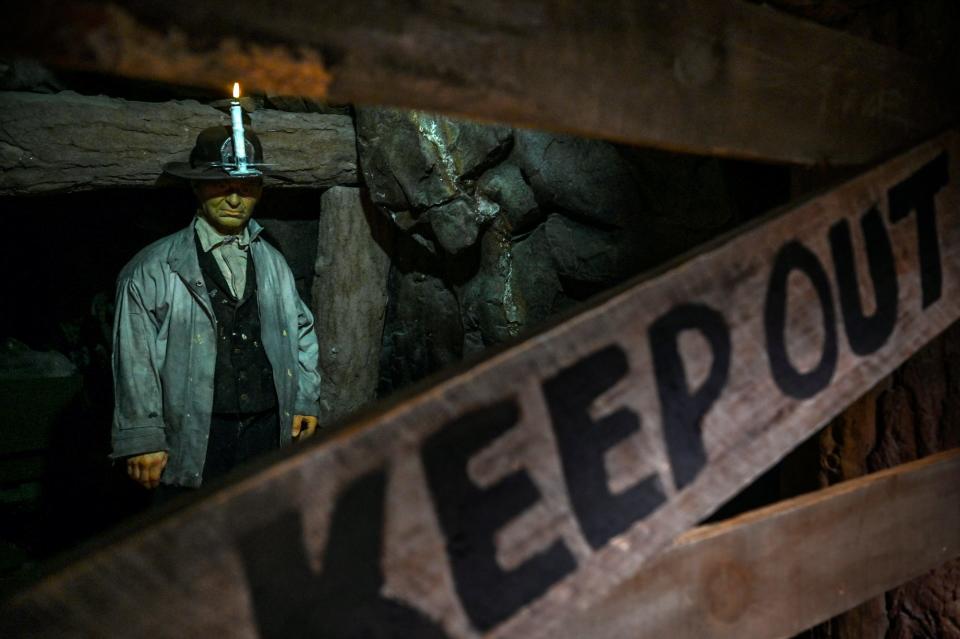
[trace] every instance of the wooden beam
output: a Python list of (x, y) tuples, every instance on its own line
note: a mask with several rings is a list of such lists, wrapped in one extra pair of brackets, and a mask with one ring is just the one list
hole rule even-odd
[(719, 524), (697, 528), (681, 536), (673, 546), (649, 562), (640, 573), (592, 607), (567, 615), (554, 637), (605, 639), (625, 637), (669, 637), (676, 639), (789, 637), (923, 574), (960, 555), (960, 451), (954, 450), (887, 470), (765, 508)]
[[(106, 187), (144, 187), (156, 184), (163, 164), (169, 161), (187, 161), (198, 132), (207, 127), (229, 123), (229, 116), (215, 109), (192, 101), (157, 103), (133, 102), (101, 96), (91, 97), (68, 92), (51, 95), (0, 91), (0, 196), (77, 191)], [(345, 115), (293, 114), (270, 110), (258, 110), (251, 114), (252, 125), (263, 141), (267, 161), (275, 164), (291, 177), (293, 186), (320, 188), (357, 182), (355, 134), (351, 118)]]
[(586, 610), (639, 571), (645, 561), (718, 507), (960, 316), (960, 134), (954, 130), (805, 203), (771, 215), (652, 276), (640, 278), (555, 327), (332, 432), (324, 441), (283, 451), (279, 459), (198, 494), (190, 505), (24, 589), (0, 610), (0, 636), (28, 626), (37, 636), (110, 635), (340, 636), (338, 627), (362, 637), (399, 623), (409, 637), (550, 637), (568, 610)]
[(1, 46), (67, 67), (227, 89), (233, 78), (268, 92), (307, 95), (343, 102), (387, 104), (697, 153), (802, 163), (862, 163), (878, 160), (940, 130), (957, 116), (956, 78), (945, 78), (896, 51), (740, 0), (696, 0), (585, 3), (566, 0), (469, 3), (453, 0), (429, 3), (327, 0), (315, 2), (284, 0), (273, 3), (268, 20), (257, 0), (181, 0), (129, 2), (124, 9), (92, 1), (64, 4), (38, 0), (24, 16), (8, 22)]
[(336, 187), (328, 190), (322, 195), (317, 249), (312, 294), (319, 346), (319, 368), (322, 379), (320, 402), (320, 423), (324, 424), (354, 412), (374, 400), (379, 379), (381, 342), (389, 297), (388, 282), (391, 260), (388, 251), (392, 242), (390, 221), (374, 209), (358, 188)]

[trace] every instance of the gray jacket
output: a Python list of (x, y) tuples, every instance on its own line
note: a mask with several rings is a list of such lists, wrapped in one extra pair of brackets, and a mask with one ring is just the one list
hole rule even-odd
[[(216, 357), (215, 318), (197, 258), (193, 222), (188, 227), (145, 248), (123, 269), (118, 279), (113, 340), (113, 364), (115, 399), (111, 456), (116, 458), (156, 451), (169, 451), (169, 460), (162, 477), (162, 483), (199, 487), (207, 448), (213, 394)], [(291, 442), (293, 415), (317, 415), (320, 379), (317, 369), (318, 349), (311, 312), (298, 296), (292, 273), (282, 255), (259, 236), (262, 227), (253, 220), (248, 223), (251, 236), (250, 257), (254, 260), (261, 325), (261, 340), (272, 367), (279, 403), (282, 445)]]

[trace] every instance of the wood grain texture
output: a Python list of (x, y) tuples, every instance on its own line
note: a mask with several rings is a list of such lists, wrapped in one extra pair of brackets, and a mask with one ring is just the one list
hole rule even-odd
[(791, 499), (719, 524), (698, 528), (684, 534), (669, 549), (649, 562), (637, 576), (624, 583), (601, 602), (567, 616), (554, 636), (568, 638), (670, 637), (674, 639), (788, 637), (944, 563), (960, 554), (960, 451), (954, 450), (841, 484), (802, 497)]
[[(183, 510), (83, 559), (14, 596), (0, 610), (0, 632), (29, 627), (36, 636), (129, 635), (164, 637), (225, 633), (242, 637), (318, 632), (335, 618), (347, 624), (386, 622), (399, 609), (430, 629), (423, 637), (544, 637), (553, 635), (567, 610), (586, 610), (640, 570), (643, 563), (737, 492), (960, 317), (960, 135), (952, 131), (805, 203), (777, 212), (650, 277), (640, 278), (580, 313), (409, 398), (381, 408), (326, 437), (199, 495)], [(856, 296), (873, 298), (864, 255), (884, 248), (876, 236), (865, 248), (860, 228), (865, 219), (889, 237), (890, 267), (897, 283), (894, 321), (885, 339), (870, 342), (878, 332), (845, 330), (838, 300), (836, 257), (829, 240), (840, 226), (852, 230)], [(653, 329), (692, 305), (713, 310), (725, 322), (730, 344), (727, 376), (694, 429), (677, 420), (711, 384), (722, 350), (694, 329), (675, 336), (682, 381), (653, 366), (665, 343)], [(781, 332), (769, 318), (777, 269), (785, 256), (800, 254), (807, 273), (782, 272), (784, 352), (799, 375), (833, 364), (818, 388), (794, 388), (773, 376), (774, 350), (767, 344)], [(937, 242), (929, 244), (930, 215), (903, 217), (905, 184), (915, 196), (924, 184), (931, 197), (914, 208), (936, 213)], [(662, 501), (642, 513), (617, 501), (643, 487), (661, 492)], [(594, 482), (585, 502), (584, 482), (570, 481), (572, 469)], [(686, 389), (692, 395), (678, 406), (665, 401)], [(352, 587), (366, 589), (354, 598), (335, 598)], [(930, 289), (934, 272), (941, 273), (939, 297)], [(928, 262), (933, 252), (940, 256), (936, 270)], [(820, 299), (810, 282), (824, 285)]]
[(375, 398), (379, 375), (380, 346), (387, 306), (387, 278), (390, 266), (389, 222), (383, 219), (362, 196), (360, 188), (334, 187), (323, 193), (318, 240), (318, 251), (313, 289), (317, 332), (320, 346), (321, 396), (321, 423), (326, 423), (354, 412)]
[[(820, 468), (819, 477), (812, 478), (822, 486), (831, 485), (960, 446), (960, 324), (954, 324), (843, 413), (803, 447), (812, 455), (804, 472), (798, 466), (784, 471), (784, 475), (809, 476), (812, 469)], [(951, 639), (960, 639), (960, 593), (957, 589), (960, 559), (955, 559), (923, 575), (837, 616), (803, 635), (802, 639), (858, 639), (865, 636), (911, 637), (924, 636)]]
[[(0, 91), (0, 195), (20, 195), (88, 190), (96, 188), (153, 186), (160, 176), (163, 164), (170, 161), (186, 162), (198, 133), (204, 128), (229, 123), (229, 115), (191, 100), (161, 103), (134, 102), (100, 96), (83, 96), (70, 92), (48, 95)], [(345, 115), (295, 114), (261, 109), (251, 114), (252, 125), (264, 144), (266, 160), (291, 176), (293, 186), (320, 188), (357, 182), (355, 136), (351, 118)]]
[(71, 3), (69, 10), (38, 0), (2, 39), (5, 47), (64, 66), (175, 83), (221, 87), (236, 78), (261, 91), (328, 98), (334, 101), (406, 107), (689, 152), (804, 163), (865, 163), (902, 149), (939, 130), (956, 117), (956, 82), (893, 50), (765, 8), (733, 0), (687, 0), (660, 2), (541, 0), (484, 2), (363, 2), (283, 0), (272, 4), (268, 21), (255, 0), (129, 2), (124, 9), (95, 2)]

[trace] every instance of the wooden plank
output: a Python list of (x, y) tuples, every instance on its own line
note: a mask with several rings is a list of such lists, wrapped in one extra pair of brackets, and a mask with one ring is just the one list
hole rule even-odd
[(723, 523), (695, 529), (681, 536), (669, 550), (651, 560), (642, 571), (592, 607), (568, 615), (553, 636), (572, 638), (670, 637), (674, 639), (790, 637), (930, 570), (960, 555), (960, 451), (953, 450), (764, 508)]
[[(97, 188), (154, 186), (165, 162), (187, 161), (198, 132), (206, 127), (229, 123), (228, 115), (193, 101), (154, 103), (128, 101), (101, 96), (91, 97), (68, 92), (52, 95), (0, 91), (0, 196), (77, 191)], [(267, 148), (267, 161), (282, 167), (294, 186), (317, 188), (358, 182), (355, 131), (348, 115), (293, 114), (263, 109), (251, 113), (252, 124)]]
[(588, 608), (639, 570), (642, 563), (733, 495), (960, 316), (960, 133), (952, 131), (814, 199), (777, 213), (647, 279), (640, 279), (554, 327), (393, 405), (386, 406), (313, 445), (286, 451), (281, 460), (198, 498), (187, 508), (48, 577), (10, 600), (0, 614), (0, 635), (10, 628), (29, 627), (39, 636), (102, 635), (338, 636), (345, 627), (362, 637), (387, 623), (405, 637), (545, 637), (554, 632), (565, 611)]
[(803, 163), (864, 163), (898, 151), (938, 131), (957, 116), (956, 78), (944, 77), (893, 50), (749, 3), (735, 0), (682, 0), (659, 2), (540, 0), (470, 3), (454, 0), (424, 3), (342, 0), (274, 2), (267, 21), (257, 0), (178, 0), (129, 2), (124, 9), (95, 2), (61, 3), (38, 0), (24, 16), (10, 22), (0, 41), (6, 49), (43, 58), (57, 65), (175, 83), (224, 88), (234, 79), (267, 92), (314, 96), (342, 102), (372, 103), (426, 110), (691, 152)]

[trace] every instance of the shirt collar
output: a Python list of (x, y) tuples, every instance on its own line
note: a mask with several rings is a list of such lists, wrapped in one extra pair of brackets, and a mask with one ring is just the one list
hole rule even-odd
[[(223, 244), (226, 237), (218, 232), (202, 217), (198, 215), (194, 224), (201, 246), (205, 253)], [(251, 220), (239, 235), (238, 241), (238, 245), (241, 249), (245, 249), (251, 242), (257, 238), (262, 230), (262, 227)]]

